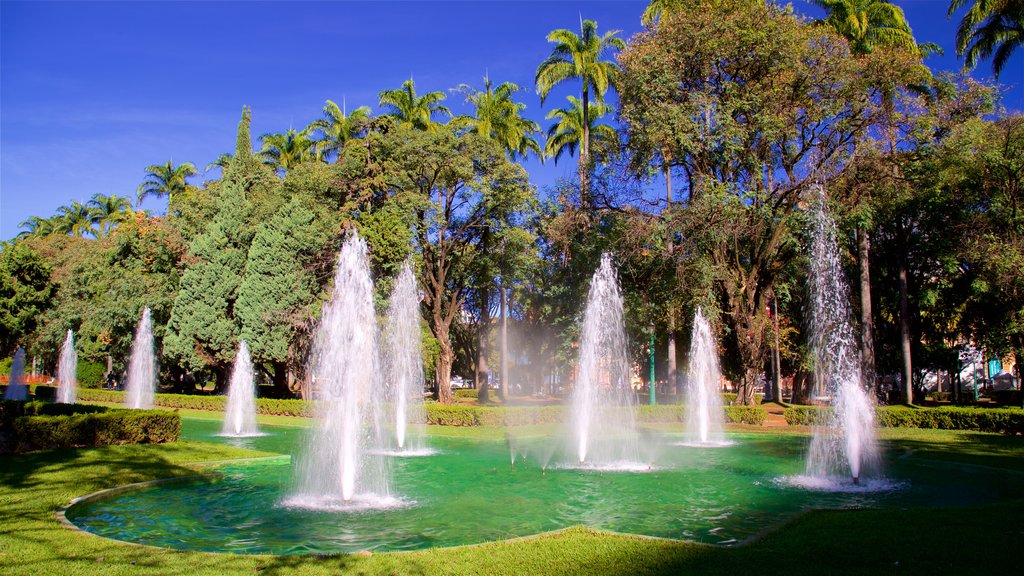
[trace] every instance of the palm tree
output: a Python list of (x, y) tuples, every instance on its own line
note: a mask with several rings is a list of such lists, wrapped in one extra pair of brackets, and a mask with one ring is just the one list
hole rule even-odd
[(589, 119), (591, 90), (595, 101), (600, 104), (619, 69), (612, 60), (601, 60), (605, 53), (612, 49), (624, 49), (626, 45), (622, 39), (617, 37), (620, 31), (612, 30), (599, 37), (596, 22), (582, 19), (580, 36), (567, 29), (558, 29), (548, 33), (547, 40), (555, 45), (551, 55), (538, 66), (535, 78), (536, 87), (542, 103), (555, 86), (567, 80), (578, 79), (582, 82), (582, 139), (580, 143), (580, 169), (581, 197), (585, 198), (590, 157)]
[(432, 120), (433, 114), (441, 114), (451, 117), (453, 113), (447, 108), (439, 103), (445, 99), (445, 95), (442, 91), (429, 92), (421, 96), (416, 95), (414, 81), (410, 79), (402, 83), (402, 88), (391, 90), (386, 90), (379, 93), (379, 104), (385, 111), (384, 115), (394, 117), (402, 125), (421, 130), (430, 131), (435, 130), (439, 123)]
[(663, 14), (673, 11), (682, 6), (684, 0), (652, 0), (641, 16), (641, 23), (648, 26), (659, 20)]
[(344, 107), (339, 107), (333, 100), (327, 100), (323, 110), (323, 117), (310, 124), (305, 130), (312, 134), (316, 134), (320, 137), (316, 142), (318, 153), (325, 157), (329, 155), (338, 153), (347, 141), (358, 137), (364, 131), (371, 113), (370, 107), (364, 106), (358, 107), (350, 114), (346, 114)]
[(19, 238), (24, 238), (29, 236), (40, 237), (52, 234), (57, 231), (58, 225), (58, 217), (42, 218), (37, 216), (32, 216), (27, 220), (18, 224), (19, 228), (27, 228), (16, 236)]
[(78, 237), (84, 237), (88, 234), (96, 238), (97, 234), (95, 226), (97, 219), (92, 208), (73, 200), (70, 205), (58, 208), (57, 215), (58, 219), (57, 223), (56, 232), (66, 234)]
[(307, 130), (297, 131), (292, 128), (283, 133), (270, 133), (260, 136), (262, 147), (260, 153), (264, 163), (286, 172), (290, 169), (302, 163), (316, 158), (314, 141), (310, 139)]
[(94, 194), (88, 204), (95, 222), (98, 226), (99, 236), (106, 236), (113, 228), (117, 224), (121, 222), (134, 213), (131, 202), (128, 198), (116, 195), (110, 195)]
[(205, 167), (205, 171), (208, 172), (215, 168), (220, 167), (222, 171), (227, 169), (231, 162), (234, 157), (229, 153), (221, 153), (216, 159)]
[[(1013, 52), (1024, 42), (1024, 0), (972, 0), (973, 4), (960, 21), (956, 35), (957, 54), (965, 59), (964, 65), (966, 69), (973, 69), (980, 60), (992, 57), (993, 70), (997, 79)], [(968, 3), (968, 0), (951, 0), (947, 17), (952, 17), (954, 13)]]
[(151, 195), (157, 197), (168, 196), (169, 203), (173, 198), (173, 194), (185, 191), (187, 184), (187, 178), (197, 175), (198, 171), (192, 163), (186, 162), (174, 168), (172, 160), (165, 164), (148, 166), (145, 170), (147, 174), (145, 179), (138, 189), (138, 203), (141, 204), (146, 197)]
[(500, 143), (513, 160), (518, 156), (524, 157), (531, 151), (543, 157), (539, 142), (531, 135), (540, 132), (539, 124), (525, 118), (521, 114), (527, 105), (512, 101), (512, 95), (522, 89), (512, 82), (504, 82), (495, 88), (487, 76), (484, 76), (484, 91), (476, 91), (464, 83), (456, 89), (466, 95), (466, 102), (472, 104), (475, 112), (473, 116), (460, 116), (452, 121), (467, 127), (469, 132), (476, 133)]
[(930, 43), (918, 44), (915, 39), (902, 9), (886, 0), (812, 0), (812, 2), (826, 11), (826, 18), (817, 22), (832, 29), (847, 40), (852, 54), (858, 56), (873, 52), (876, 48), (891, 49), (903, 49), (917, 53), (921, 56), (941, 51), (937, 45)]
[(548, 128), (545, 150), (545, 156), (553, 158), (556, 164), (560, 156), (566, 151), (571, 156), (575, 154), (577, 147), (581, 147), (586, 134), (589, 134), (596, 152), (600, 156), (612, 150), (618, 141), (615, 129), (606, 124), (597, 124), (598, 120), (612, 111), (612, 107), (604, 103), (589, 102), (589, 110), (585, 115), (581, 102), (573, 96), (568, 96), (569, 107), (552, 110), (546, 118), (558, 120)]

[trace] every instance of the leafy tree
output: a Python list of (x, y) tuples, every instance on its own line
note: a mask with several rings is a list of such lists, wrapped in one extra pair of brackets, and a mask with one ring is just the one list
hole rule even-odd
[(118, 224), (134, 213), (130, 199), (116, 195), (108, 195), (96, 194), (88, 201), (96, 223), (99, 227), (98, 236), (106, 236)]
[(300, 347), (296, 347), (297, 340), (310, 325), (311, 308), (319, 292), (319, 288), (313, 264), (322, 248), (323, 240), (331, 237), (322, 230), (323, 224), (317, 221), (314, 211), (305, 205), (306, 199), (296, 196), (268, 221), (258, 226), (247, 256), (244, 279), (239, 287), (235, 311), (241, 326), (240, 337), (247, 342), (255, 363), (272, 365), (273, 381), (277, 392), (283, 396), (289, 395), (288, 382), (288, 363), (301, 364)]
[(536, 123), (523, 117), (522, 113), (526, 105), (512, 100), (512, 95), (521, 90), (519, 86), (511, 82), (504, 82), (495, 88), (489, 78), (484, 76), (484, 91), (478, 91), (465, 84), (459, 85), (458, 90), (466, 96), (466, 102), (474, 106), (474, 116), (461, 116), (454, 120), (458, 126), (468, 127), (469, 131), (497, 141), (504, 147), (510, 158), (524, 157), (530, 152), (535, 152), (539, 157), (542, 153), (537, 141), (532, 135), (541, 129)]
[[(617, 134), (614, 128), (606, 124), (596, 124), (601, 118), (613, 111), (610, 105), (596, 102), (590, 102), (588, 112), (584, 113), (581, 102), (572, 96), (568, 96), (569, 107), (556, 109), (548, 113), (547, 118), (558, 120), (548, 128), (544, 153), (546, 157), (553, 158), (556, 164), (563, 152), (573, 155), (582, 144), (585, 138), (589, 138), (594, 149), (594, 156), (600, 158), (613, 151), (617, 144)], [(583, 124), (589, 122), (588, 126)]]
[[(993, 61), (993, 70), (997, 79), (1014, 52), (1019, 48), (1024, 40), (1024, 3), (1019, 0), (971, 0), (971, 5), (960, 21), (956, 34), (957, 55), (963, 57), (965, 68), (973, 69), (980, 60), (991, 57)], [(969, 0), (950, 0), (948, 17), (952, 17), (956, 11), (967, 5)]]
[(16, 241), (0, 244), (0, 355), (10, 356), (35, 328), (39, 315), (50, 306), (56, 288), (51, 280), (52, 266), (26, 242)]
[(19, 227), (27, 229), (18, 234), (18, 239), (22, 239), (28, 237), (40, 237), (55, 233), (59, 228), (59, 217), (56, 216), (48, 218), (44, 218), (36, 216), (32, 216), (27, 220), (19, 223)]
[(198, 172), (192, 163), (187, 162), (175, 167), (171, 160), (165, 164), (148, 166), (145, 170), (146, 177), (138, 189), (138, 201), (140, 205), (147, 196), (163, 197), (168, 196), (169, 201), (173, 201), (173, 195), (186, 191), (187, 179), (198, 174)]
[(314, 121), (306, 130), (320, 137), (317, 141), (318, 153), (325, 157), (336, 155), (346, 142), (357, 137), (365, 130), (368, 123), (371, 111), (369, 107), (365, 106), (358, 107), (350, 114), (331, 100), (327, 100), (323, 110), (323, 118)]
[(873, 81), (869, 65), (849, 56), (841, 40), (806, 25), (783, 8), (740, 0), (721, 0), (712, 12), (691, 10), (663, 15), (656, 29), (643, 33), (620, 57), (623, 69), (620, 79), (621, 116), (638, 162), (646, 166), (655, 153), (667, 150), (688, 176), (689, 196), (685, 209), (678, 211), (674, 225), (692, 254), (686, 257), (711, 262), (725, 328), (724, 343), (739, 356), (740, 402), (752, 403), (755, 380), (765, 360), (768, 298), (781, 270), (796, 257), (798, 246), (793, 230), (798, 226), (801, 202), (813, 182), (845, 166), (853, 142), (863, 133), (867, 114), (861, 98)]
[(379, 104), (384, 110), (385, 115), (395, 118), (401, 126), (427, 131), (436, 131), (442, 124), (433, 120), (434, 116), (438, 114), (451, 117), (452, 113), (448, 108), (440, 104), (445, 98), (445, 94), (440, 91), (429, 92), (421, 96), (416, 95), (414, 81), (410, 79), (402, 83), (402, 88), (391, 90), (386, 90), (379, 93)]
[(287, 171), (303, 163), (316, 159), (315, 148), (315, 143), (306, 129), (299, 131), (290, 129), (283, 133), (268, 133), (260, 136), (262, 147), (260, 154), (264, 163), (276, 169)]
[(603, 59), (606, 53), (614, 49), (623, 50), (626, 46), (625, 42), (617, 36), (620, 31), (614, 30), (598, 36), (596, 21), (582, 20), (580, 35), (566, 29), (557, 29), (548, 34), (547, 41), (555, 45), (550, 55), (538, 66), (535, 77), (537, 92), (541, 97), (542, 104), (552, 89), (563, 82), (578, 79), (582, 85), (582, 109), (583, 119), (580, 124), (583, 130), (579, 164), (580, 184), (585, 200), (590, 166), (590, 99), (592, 90), (595, 103), (602, 103), (606, 92), (615, 79), (619, 67), (612, 61)]

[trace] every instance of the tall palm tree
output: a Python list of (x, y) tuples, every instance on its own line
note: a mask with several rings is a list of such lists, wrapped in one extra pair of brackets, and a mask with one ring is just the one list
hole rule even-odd
[(80, 203), (76, 201), (72, 201), (70, 205), (59, 207), (57, 213), (58, 218), (57, 232), (78, 237), (85, 237), (86, 235), (97, 236), (95, 226), (97, 219), (94, 212), (90, 206)]
[(205, 167), (205, 171), (208, 172), (215, 168), (219, 167), (223, 170), (226, 170), (233, 158), (233, 155), (229, 153), (221, 153), (216, 159)]
[(148, 196), (161, 197), (167, 195), (169, 202), (173, 199), (173, 194), (185, 191), (187, 184), (187, 178), (197, 175), (198, 171), (192, 163), (187, 162), (175, 167), (171, 160), (165, 164), (159, 165), (152, 165), (146, 168), (146, 178), (138, 189), (138, 201), (139, 205)]
[(560, 156), (566, 152), (571, 156), (575, 154), (577, 147), (581, 149), (586, 133), (590, 138), (595, 150), (599, 156), (613, 149), (617, 141), (616, 130), (607, 124), (596, 124), (599, 119), (612, 112), (612, 107), (604, 103), (589, 102), (589, 110), (585, 114), (581, 101), (572, 96), (568, 96), (569, 106), (551, 111), (546, 117), (557, 120), (548, 130), (544, 156), (554, 159), (556, 165)]
[(116, 195), (110, 195), (94, 194), (88, 204), (95, 222), (98, 226), (98, 236), (105, 236), (118, 224), (134, 213), (130, 199)]
[(429, 92), (421, 96), (417, 96), (413, 80), (409, 79), (402, 84), (401, 88), (392, 90), (386, 90), (379, 93), (379, 104), (385, 111), (384, 115), (394, 117), (403, 125), (421, 130), (430, 131), (435, 130), (439, 123), (432, 120), (435, 114), (445, 115), (451, 118), (452, 114), (448, 108), (440, 104), (446, 97), (444, 93), (440, 91)]
[(319, 138), (316, 142), (317, 149), (322, 156), (326, 157), (332, 154), (337, 154), (347, 141), (358, 137), (365, 129), (371, 113), (370, 107), (362, 106), (357, 108), (350, 114), (346, 114), (344, 107), (339, 107), (333, 100), (327, 100), (323, 110), (323, 117), (310, 124), (305, 130), (312, 134), (316, 134)]
[[(958, 56), (963, 56), (965, 69), (973, 69), (980, 60), (992, 57), (993, 72), (997, 78), (1013, 53), (1019, 48), (1024, 40), (1024, 0), (970, 0), (973, 4), (964, 15), (959, 24), (956, 35), (956, 47)], [(948, 17), (952, 17), (955, 12), (967, 4), (968, 0), (951, 0), (948, 11)]]
[(32, 216), (27, 220), (18, 224), (19, 228), (27, 228), (16, 236), (19, 238), (24, 238), (29, 236), (40, 237), (49, 235), (55, 233), (58, 228), (58, 217), (43, 218), (37, 216)]
[(939, 47), (933, 43), (918, 44), (902, 9), (886, 0), (810, 0), (816, 5), (826, 11), (827, 17), (817, 22), (832, 29), (847, 40), (852, 54), (858, 56), (873, 52), (876, 48), (885, 49), (903, 49), (915, 52), (922, 56), (940, 51)]
[(469, 132), (476, 133), (500, 143), (511, 158), (524, 157), (531, 151), (539, 156), (543, 155), (539, 143), (532, 135), (541, 131), (537, 123), (523, 117), (522, 112), (527, 106), (512, 100), (512, 95), (522, 89), (512, 82), (504, 82), (495, 88), (489, 78), (484, 76), (484, 91), (478, 91), (465, 84), (460, 85), (457, 89), (466, 96), (466, 101), (474, 106), (474, 116), (460, 116), (452, 121), (468, 128)]
[(599, 37), (596, 22), (582, 19), (580, 36), (567, 29), (556, 29), (547, 35), (548, 42), (555, 44), (551, 54), (538, 66), (535, 77), (536, 88), (542, 103), (553, 88), (563, 82), (578, 79), (582, 84), (582, 139), (580, 143), (580, 165), (581, 197), (586, 197), (587, 179), (590, 158), (589, 149), (590, 138), (589, 131), (589, 121), (591, 90), (595, 101), (600, 104), (618, 72), (618, 66), (611, 60), (602, 60), (606, 53), (614, 49), (622, 50), (626, 47), (625, 42), (617, 36), (620, 30), (612, 30)]
[(315, 144), (306, 130), (297, 131), (292, 128), (283, 133), (268, 133), (259, 137), (263, 147), (260, 152), (264, 163), (286, 172), (302, 163), (316, 159)]
[(683, 5), (683, 0), (652, 0), (641, 16), (641, 23), (645, 25), (651, 25), (662, 17), (662, 15), (675, 10)]

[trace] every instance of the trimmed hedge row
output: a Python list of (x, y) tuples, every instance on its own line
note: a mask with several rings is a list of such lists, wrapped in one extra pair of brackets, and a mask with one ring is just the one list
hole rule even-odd
[(107, 408), (99, 406), (76, 404), (65, 404), (46, 402), (36, 400), (27, 402), (17, 401), (0, 400), (0, 420), (12, 419), (23, 416), (57, 416), (106, 412)]
[[(994, 432), (1009, 434), (1024, 434), (1024, 410), (962, 407), (916, 408), (897, 406), (876, 407), (876, 417), (879, 425), (887, 427), (901, 427), (924, 428)], [(816, 423), (825, 423), (831, 416), (831, 408), (810, 406), (792, 406), (783, 411), (788, 425), (812, 425)]]
[(180, 436), (181, 420), (178, 414), (155, 410), (129, 410), (125, 409), (52, 416), (20, 416), (0, 420), (0, 453), (25, 452), (34, 450), (101, 446), (119, 444), (162, 443), (176, 441)]
[[(180, 394), (155, 394), (154, 401), (155, 406), (180, 409), (190, 409), (214, 411), (225, 411), (227, 396), (188, 395)], [(257, 412), (261, 414), (287, 416), (312, 416), (312, 403), (297, 399), (284, 399), (256, 398)], [(79, 399), (83, 401), (121, 403), (125, 401), (125, 393), (121, 391), (79, 389)]]

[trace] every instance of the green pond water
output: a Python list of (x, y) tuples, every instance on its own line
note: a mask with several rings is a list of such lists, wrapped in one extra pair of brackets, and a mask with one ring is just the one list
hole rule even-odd
[[(280, 505), (292, 485), (292, 465), (288, 458), (215, 467), (208, 478), (151, 487), (72, 507), (67, 516), (74, 524), (105, 537), (170, 548), (225, 552), (284, 554), (409, 550), (476, 543), (540, 533), (579, 524), (612, 531), (727, 545), (737, 543), (805, 510), (819, 508), (938, 506), (987, 502), (1013, 496), (1021, 478), (1006, 471), (930, 461), (898, 449), (887, 450), (885, 490), (835, 493), (803, 489), (785, 480), (802, 472), (806, 438), (763, 434), (732, 435), (733, 446), (710, 449), (674, 445), (680, 437), (659, 434), (647, 437), (655, 468), (646, 472), (602, 472), (554, 468), (561, 456), (550, 448), (559, 443), (549, 437), (515, 441), (516, 465), (511, 467), (512, 442), (428, 437), (436, 455), (392, 459), (392, 490), (406, 504), (394, 509), (332, 512), (291, 509)], [(217, 438), (220, 422), (185, 419), (182, 438), (221, 442), (285, 454), (301, 453), (305, 429), (267, 426), (268, 436), (244, 439)], [(552, 465), (542, 473), (544, 459)]]

